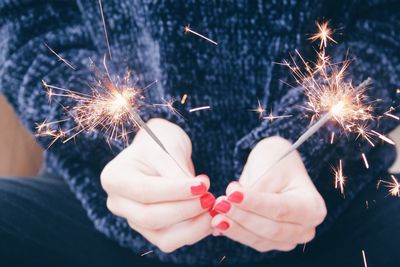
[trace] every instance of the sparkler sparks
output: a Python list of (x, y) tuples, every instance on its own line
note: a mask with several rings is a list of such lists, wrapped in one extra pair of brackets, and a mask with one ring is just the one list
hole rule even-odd
[(340, 188), (341, 194), (344, 194), (344, 187), (346, 180), (346, 178), (343, 173), (342, 160), (340, 160), (339, 163), (339, 167), (335, 168), (333, 168), (335, 180), (335, 189)]
[(44, 44), (57, 58), (69, 67), (74, 70), (76, 70), (76, 67), (75, 67), (68, 61), (62, 57), (57, 53), (49, 46), (45, 43)]
[(204, 39), (209, 42), (215, 45), (218, 45), (218, 43), (207, 37), (197, 32), (192, 30), (190, 27), (190, 25), (188, 25), (184, 27), (184, 32), (187, 33), (191, 33), (199, 37)]
[(361, 155), (365, 165), (366, 169), (369, 169), (369, 164), (366, 156), (365, 153), (362, 153)]
[(381, 184), (383, 184), (385, 188), (386, 187), (388, 188), (389, 194), (390, 195), (398, 197), (400, 197), (400, 185), (398, 181), (394, 175), (392, 175), (390, 176), (392, 181), (389, 181), (379, 180), (377, 186), (378, 189)]
[(367, 264), (366, 255), (364, 250), (362, 250), (362, 255), (363, 259), (364, 267), (368, 267)]
[(141, 257), (142, 255), (142, 257), (147, 255), (153, 253), (153, 250), (151, 250), (146, 252), (145, 252), (140, 255)]
[[(375, 119), (372, 113), (373, 107), (365, 93), (371, 82), (370, 77), (355, 87), (353, 85), (351, 81), (346, 81), (346, 71), (350, 63), (349, 59), (338, 63), (331, 63), (329, 56), (326, 55), (325, 51), (328, 41), (337, 42), (330, 36), (334, 31), (328, 28), (328, 21), (321, 24), (317, 23), (320, 32), (311, 37), (311, 41), (320, 40), (320, 47), (321, 51), (317, 52), (317, 63), (307, 62), (300, 53), (296, 50), (296, 55), (299, 57), (303, 67), (299, 66), (293, 56), (291, 63), (285, 60), (281, 64), (289, 68), (298, 86), (302, 88), (307, 99), (305, 109), (312, 113), (311, 120), (312, 125), (301, 135), (285, 153), (280, 157), (260, 176), (254, 181), (252, 185), (267, 174), (270, 170), (273, 167), (299, 147), (329, 121), (333, 120), (337, 122), (345, 132), (357, 134), (357, 138), (362, 137), (374, 147), (373, 138), (377, 137), (386, 142), (391, 144), (395, 144), (391, 139), (373, 130), (368, 129), (368, 122)], [(342, 164), (340, 160), (340, 169), (335, 171), (336, 188), (339, 186), (342, 193), (344, 192), (344, 188), (345, 178), (342, 173)], [(333, 143), (334, 137), (334, 133), (332, 133), (330, 142)], [(365, 157), (366, 166), (369, 167)], [(261, 109), (255, 111), (261, 111)]]
[(328, 27), (329, 23), (329, 21), (326, 21), (321, 23), (317, 22), (316, 21), (316, 25), (319, 31), (311, 36), (309, 39), (309, 40), (313, 41), (312, 42), (320, 40), (320, 44), (319, 48), (322, 49), (323, 47), (327, 47), (328, 42), (330, 41), (336, 44), (337, 43), (331, 36), (334, 32), (335, 31)]
[(253, 109), (252, 109), (249, 111), (255, 112), (259, 114), (259, 119), (262, 119), (264, 114), (266, 110), (261, 104), (259, 99), (258, 100), (257, 98), (258, 104), (257, 108)]
[(102, 0), (98, 0), (99, 4), (100, 11), (102, 20), (104, 34), (105, 36), (107, 47), (110, 58), (111, 61), (112, 59), (112, 55), (110, 46), (109, 41), (106, 25), (105, 20), (103, 9), (102, 2)]
[(209, 106), (203, 106), (201, 107), (193, 108), (189, 110), (190, 113), (203, 110), (211, 109), (211, 107)]
[[(53, 138), (52, 144), (57, 140), (70, 136), (62, 142), (67, 142), (83, 132), (91, 132), (100, 129), (108, 136), (107, 141), (122, 139), (128, 144), (128, 129), (132, 129), (140, 128), (144, 130), (182, 171), (186, 176), (188, 173), (168, 151), (164, 145), (141, 118), (137, 111), (140, 108), (144, 105), (142, 91), (137, 87), (136, 82), (132, 83), (130, 72), (127, 72), (123, 79), (116, 77), (114, 81), (110, 76), (104, 57), (103, 64), (106, 72), (102, 73), (93, 62), (91, 66), (97, 80), (95, 84), (91, 86), (91, 93), (87, 94), (77, 92), (60, 87), (50, 85), (43, 81), (43, 84), (48, 91), (48, 95), (49, 99), (56, 96), (66, 98), (76, 103), (71, 107), (63, 107), (74, 121), (77, 125), (67, 130), (53, 129), (51, 126), (62, 121), (54, 122), (45, 122), (38, 125), (38, 136), (49, 136)], [(146, 90), (153, 83), (145, 87)]]

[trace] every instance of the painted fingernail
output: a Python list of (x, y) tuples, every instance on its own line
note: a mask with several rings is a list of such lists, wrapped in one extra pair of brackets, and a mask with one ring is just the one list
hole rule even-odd
[(217, 228), (221, 230), (226, 230), (230, 227), (229, 223), (225, 221), (221, 221), (220, 223), (215, 226)]
[(207, 192), (207, 193), (200, 197), (201, 208), (202, 207), (204, 209), (208, 209), (212, 207), (214, 205), (215, 201), (215, 197), (211, 193)]
[(236, 191), (232, 193), (228, 196), (228, 200), (234, 203), (241, 203), (243, 200), (244, 196), (242, 192)]
[(215, 217), (218, 213), (219, 212), (215, 211), (215, 209), (211, 209), (210, 208), (209, 213), (211, 217)]
[(230, 210), (231, 206), (231, 205), (228, 201), (224, 200), (221, 200), (219, 203), (218, 202), (214, 208), (217, 212), (222, 213), (226, 213)]
[(197, 181), (199, 182), (194, 183), (190, 188), (192, 195), (200, 195), (205, 193), (206, 191), (207, 193), (207, 188), (205, 184), (203, 182)]

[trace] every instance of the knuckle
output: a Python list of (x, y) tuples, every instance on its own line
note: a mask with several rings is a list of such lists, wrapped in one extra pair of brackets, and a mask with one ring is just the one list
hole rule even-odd
[(110, 190), (110, 189), (113, 185), (112, 172), (112, 162), (110, 162), (104, 167), (100, 175), (100, 179), (101, 183), (102, 186), (105, 191)]
[(327, 211), (324, 200), (323, 201), (322, 197), (318, 196), (315, 201), (316, 205), (314, 213), (315, 213), (314, 220), (314, 225), (318, 225), (322, 223), (326, 217), (327, 215)]
[(115, 213), (115, 207), (114, 203), (110, 197), (108, 197), (106, 202), (106, 206), (108, 210), (112, 212), (114, 215)]

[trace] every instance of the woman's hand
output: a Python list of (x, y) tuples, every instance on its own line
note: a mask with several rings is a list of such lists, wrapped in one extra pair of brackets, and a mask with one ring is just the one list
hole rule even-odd
[[(229, 185), (226, 191), (226, 195), (217, 199), (214, 209), (220, 213), (213, 218), (212, 223), (214, 230), (213, 235), (222, 234), (236, 241), (262, 252), (274, 250), (288, 251), (294, 249), (297, 244), (308, 242), (314, 238), (316, 228), (324, 219), (326, 215), (325, 203), (310, 179), (298, 153), (294, 152), (265, 174), (269, 166), (290, 147), (290, 143), (284, 139), (276, 137), (261, 140), (252, 151), (249, 157), (239, 182), (234, 182)], [(261, 179), (252, 186), (253, 182), (262, 175)]]
[(204, 175), (194, 177), (194, 170), (191, 158), (191, 143), (189, 138), (181, 128), (163, 119), (153, 119), (148, 122), (148, 126), (153, 130), (179, 164), (193, 176), (188, 177), (142, 129), (138, 132), (132, 144), (122, 152), (105, 167), (101, 175), (102, 186), (108, 195), (107, 202), (108, 209), (116, 215), (127, 219), (129, 225), (164, 252), (171, 252), (185, 245), (195, 243), (210, 234), (212, 230), (210, 225), (211, 217), (208, 211), (213, 205), (216, 198), (208, 191), (210, 184), (208, 177)]

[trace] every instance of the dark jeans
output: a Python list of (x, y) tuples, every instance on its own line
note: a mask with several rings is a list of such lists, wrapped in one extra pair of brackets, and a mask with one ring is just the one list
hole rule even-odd
[[(130, 250), (122, 248), (96, 231), (79, 204), (62, 180), (54, 178), (35, 178), (31, 179), (0, 179), (0, 266), (175, 266), (170, 264), (158, 264), (143, 257), (136, 256)], [(272, 261), (259, 264), (264, 267), (273, 266), (363, 266), (361, 250), (365, 250), (369, 267), (380, 266), (400, 266), (399, 254), (400, 250), (400, 199), (392, 196), (387, 196), (387, 189), (376, 190), (375, 184), (371, 184), (357, 198), (329, 232), (320, 238), (308, 244), (303, 253), (303, 246), (299, 246), (295, 251), (283, 254)], [(230, 263), (228, 259), (222, 265)], [(259, 266), (253, 263), (249, 266)]]

